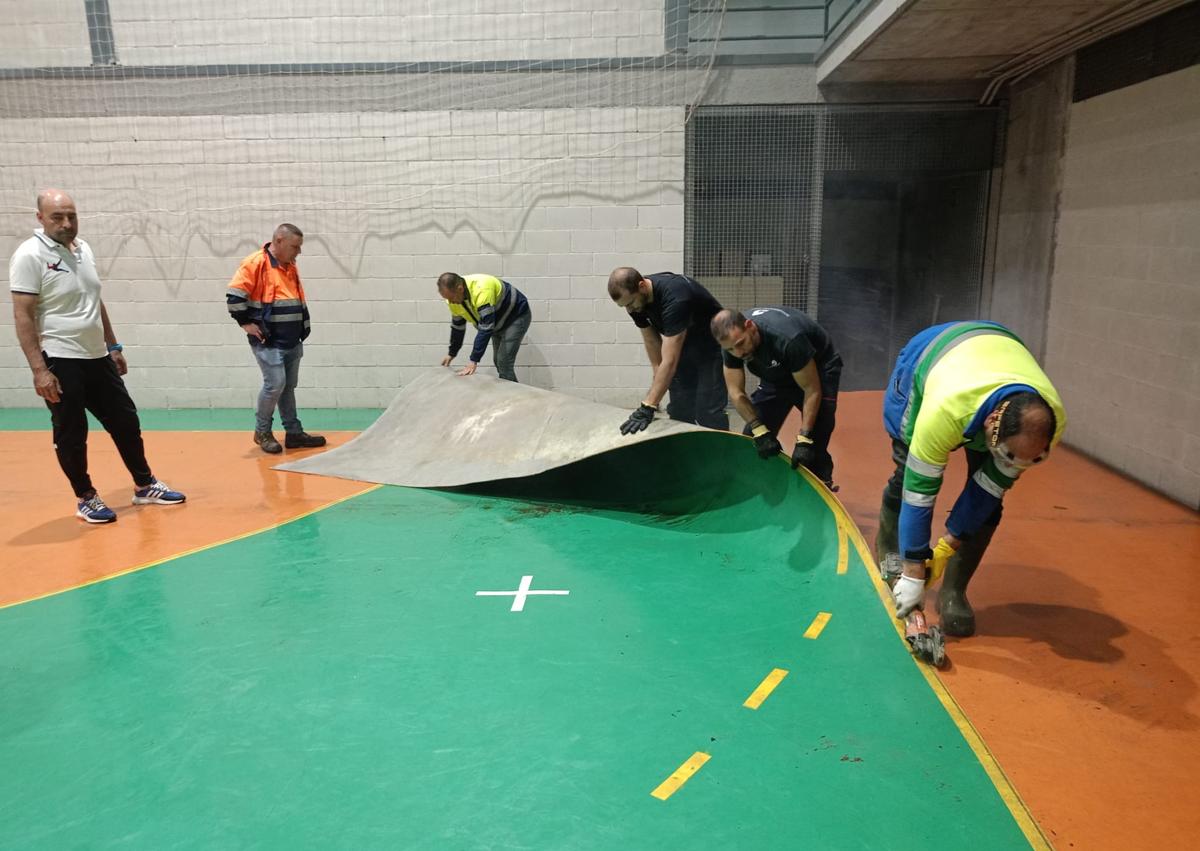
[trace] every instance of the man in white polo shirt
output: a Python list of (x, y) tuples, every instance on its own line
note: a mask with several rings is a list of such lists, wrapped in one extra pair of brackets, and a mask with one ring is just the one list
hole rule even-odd
[(132, 504), (180, 504), (186, 497), (154, 478), (146, 461), (137, 410), (122, 381), (128, 367), (101, 298), (101, 285), (90, 245), (77, 237), (78, 221), (74, 201), (59, 189), (46, 189), (37, 196), (37, 218), (42, 227), (18, 247), (10, 261), (9, 276), (17, 338), (33, 373), (34, 388), (50, 409), (56, 456), (78, 499), (77, 516), (89, 523), (114, 523), (118, 517), (99, 497), (87, 471), (87, 410), (107, 429), (134, 481)]

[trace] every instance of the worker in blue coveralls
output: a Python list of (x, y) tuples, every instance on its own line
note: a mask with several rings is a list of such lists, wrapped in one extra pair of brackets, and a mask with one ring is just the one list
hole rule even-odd
[[(903, 570), (892, 585), (897, 616), (902, 618), (923, 605), (926, 586), (942, 578), (938, 601), (943, 633), (965, 637), (975, 633), (975, 614), (964, 593), (1001, 519), (1003, 495), (1025, 470), (1044, 461), (1063, 433), (1066, 417), (1058, 392), (1022, 342), (1005, 326), (985, 321), (962, 321), (934, 326), (917, 334), (901, 351), (884, 396), (884, 423), (891, 440), (895, 470), (884, 491), (876, 547), (881, 565), (890, 552), (903, 558)], [(969, 477), (947, 520), (946, 533), (930, 548), (933, 509), (950, 453), (961, 447), (966, 453)]]

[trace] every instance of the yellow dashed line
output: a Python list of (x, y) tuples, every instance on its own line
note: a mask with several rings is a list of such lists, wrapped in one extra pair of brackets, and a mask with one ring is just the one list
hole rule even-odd
[(822, 612), (817, 615), (804, 634), (804, 637), (808, 639), (817, 639), (828, 623), (833, 614), (826, 612)]
[(838, 542), (838, 558), (836, 571), (839, 575), (848, 573), (848, 533), (840, 516), (837, 520)]
[(709, 754), (701, 752), (696, 752), (650, 794), (657, 799), (665, 801), (687, 782), (710, 758)]
[(769, 673), (745, 701), (743, 706), (756, 710), (788, 674), (786, 670), (775, 668)]

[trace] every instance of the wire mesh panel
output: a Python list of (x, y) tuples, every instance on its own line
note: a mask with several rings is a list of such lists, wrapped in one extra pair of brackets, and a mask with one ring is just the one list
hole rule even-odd
[(765, 303), (782, 303), (808, 307), (816, 225), (819, 218), (819, 194), (815, 194), (813, 166), (817, 161), (819, 110), (811, 107), (761, 110), (741, 107), (702, 108), (696, 113), (688, 139), (686, 226), (688, 271), (705, 283), (724, 304), (738, 308)]
[[(293, 222), (307, 233), (301, 265), (310, 297), (320, 305), (322, 347), (312, 347), (309, 405), (358, 407), (387, 404), (399, 384), (442, 358), (444, 309), (432, 284), (441, 271), (486, 272), (510, 277), (532, 301), (538, 316), (559, 325), (538, 324), (523, 380), (624, 403), (620, 387), (633, 381), (625, 350), (603, 349), (606, 364), (596, 360), (595, 345), (622, 345), (640, 355), (640, 342), (615, 341), (617, 317), (602, 288), (614, 265), (678, 268), (683, 219), (684, 128), (691, 105), (704, 101), (724, 14), (723, 0), (694, 13), (654, 0), (303, 0), (275, 5), (213, 0), (204, 3), (98, 0), (75, 4), (12, 0), (0, 43), (0, 253), (7, 258), (34, 226), (34, 192), (50, 185), (68, 190), (80, 206), (82, 236), (96, 247), (110, 305), (119, 305), (124, 341), (138, 345), (139, 401), (148, 406), (238, 405), (245, 396), (230, 383), (253, 382), (253, 366), (223, 308), (223, 291), (239, 260), (262, 245), (278, 222)], [(0, 404), (21, 403), (29, 395), (20, 352), (0, 346)]]
[[(483, 229), (513, 229), (521, 213), (507, 202), (546, 181), (558, 186), (638, 182), (638, 159), (652, 154), (653, 140), (634, 137), (640, 127), (634, 108), (676, 108), (702, 99), (713, 51), (670, 54), (665, 48), (674, 38), (660, 0), (615, 0), (571, 5), (551, 0), (497, 0), (485, 10), (474, 0), (398, 4), (387, 0), (254, 6), (223, 0), (186, 7), (135, 0), (91, 0), (84, 10), (47, 11), (30, 0), (19, 0), (40, 16), (0, 42), (0, 142), (57, 144), (57, 156), (35, 144), (13, 145), (6, 165), (18, 167), (0, 186), (15, 189), (21, 215), (27, 213), (29, 188), (55, 168), (114, 166), (129, 187), (137, 184), (128, 166), (174, 166), (187, 180), (163, 180), (149, 168), (141, 178), (187, 193), (172, 206), (220, 225), (230, 213), (275, 206), (263, 198), (278, 176), (268, 163), (303, 163), (303, 171), (288, 178), (304, 190), (289, 194), (288, 207), (353, 218), (365, 203), (399, 226), (439, 219), (445, 227), (472, 209), (507, 207), (516, 217), (482, 224)], [(713, 43), (720, 32), (723, 5), (717, 2), (707, 14), (691, 16), (688, 31)], [(131, 191), (129, 214), (160, 205)], [(563, 110), (549, 117), (528, 110)], [(641, 131), (655, 122), (646, 114)]]
[(847, 389), (882, 388), (895, 353), (914, 332), (930, 324), (978, 315), (982, 283), (989, 182), (996, 149), (997, 109), (852, 105), (805, 105), (780, 107), (701, 107), (689, 128), (688, 147), (686, 245), (687, 268), (731, 307), (778, 302), (808, 310), (832, 333), (847, 363), (842, 386)]

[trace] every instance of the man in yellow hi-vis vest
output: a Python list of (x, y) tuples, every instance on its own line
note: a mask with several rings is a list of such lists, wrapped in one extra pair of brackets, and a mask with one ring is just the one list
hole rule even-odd
[[(904, 567), (892, 588), (899, 618), (923, 605), (926, 585), (943, 578), (938, 600), (943, 632), (964, 637), (975, 632), (975, 616), (964, 594), (1001, 518), (1003, 496), (1024, 470), (1043, 461), (1060, 439), (1067, 420), (1059, 394), (1023, 343), (1005, 326), (985, 321), (963, 321), (935, 326), (919, 333), (901, 351), (884, 396), (884, 423), (892, 441), (895, 470), (884, 491), (876, 548), (881, 564), (888, 553), (899, 553)], [(968, 479), (948, 518), (944, 535), (930, 548), (933, 509), (950, 453), (961, 447), (967, 453)]]
[(491, 275), (471, 274), (464, 277), (452, 272), (441, 274), (437, 282), (438, 293), (447, 302), (451, 315), (451, 331), (448, 353), (441, 361), (441, 366), (449, 366), (462, 347), (468, 320), (477, 330), (468, 365), (459, 371), (459, 375), (471, 375), (476, 371), (489, 343), (493, 341), (493, 357), (500, 379), (516, 382), (515, 362), (518, 351), (531, 322), (531, 311), (526, 297), (509, 283)]

